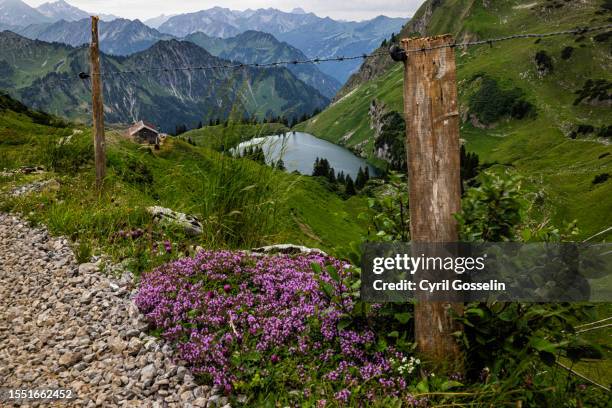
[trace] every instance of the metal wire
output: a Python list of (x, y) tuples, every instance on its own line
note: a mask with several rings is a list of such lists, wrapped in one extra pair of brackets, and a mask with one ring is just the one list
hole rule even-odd
[(403, 51), (407, 53), (413, 53), (434, 50), (444, 48), (466, 47), (484, 45), (491, 45), (495, 43), (517, 39), (538, 38), (544, 38), (556, 36), (582, 34), (590, 32), (603, 30), (612, 29), (612, 24), (608, 24), (606, 25), (590, 27), (585, 26), (574, 29), (544, 33), (515, 34), (503, 37), (489, 39), (448, 44), (432, 47), (407, 50)]
[[(338, 57), (316, 58), (301, 60), (286, 60), (268, 63), (234, 63), (203, 66), (169, 67), (163, 67), (147, 69), (112, 71), (99, 73), (102, 77), (107, 76), (130, 74), (139, 74), (155, 72), (188, 71), (217, 70), (224, 70), (244, 68), (267, 68), (283, 66), (307, 64), (316, 64), (326, 62), (340, 62), (358, 60), (365, 60), (382, 56), (389, 56), (388, 51), (379, 51), (373, 53), (346, 57), (342, 56)], [(518, 34), (502, 37), (483, 40), (464, 42), (449, 44), (427, 48), (414, 49), (410, 50), (403, 50), (404, 53), (412, 53), (429, 51), (443, 48), (466, 47), (485, 45), (517, 39), (534, 38), (544, 38), (563, 35), (580, 34), (607, 29), (612, 29), (612, 23), (607, 25), (592, 27), (580, 27), (575, 29), (544, 33), (538, 33)]]
[[(267, 63), (242, 63), (232, 62), (224, 64), (201, 66), (167, 67), (150, 68), (146, 69), (125, 70), (102, 72), (98, 75), (102, 77), (131, 74), (131, 75), (158, 72), (194, 71), (217, 70), (231, 70), (245, 68), (272, 68), (284, 66), (310, 64), (316, 64), (326, 62), (332, 62), (336, 63), (345, 61), (364, 60), (384, 56), (389, 56), (389, 51), (378, 51), (370, 54), (364, 54), (345, 57), (345, 56), (334, 57), (316, 58), (301, 60), (286, 60)], [(400, 51), (405, 54), (430, 51), (444, 48), (467, 47), (486, 45), (518, 39), (545, 38), (564, 35), (578, 35), (590, 32), (612, 29), (612, 23), (607, 25), (588, 27), (586, 26), (573, 29), (544, 33), (533, 33), (515, 34), (503, 37), (472, 41), (454, 43), (431, 47), (405, 50)], [(82, 72), (75, 77), (50, 81), (50, 83), (61, 82), (78, 79), (88, 79), (93, 74)]]

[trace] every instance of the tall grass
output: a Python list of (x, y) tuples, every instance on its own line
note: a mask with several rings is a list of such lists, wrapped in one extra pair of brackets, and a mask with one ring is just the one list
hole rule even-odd
[[(286, 203), (292, 184), (284, 174), (246, 159), (237, 159), (209, 151), (207, 157), (202, 156), (195, 162), (176, 166), (159, 181), (160, 189), (159, 195), (180, 208), (189, 203), (185, 209), (189, 212), (199, 215), (203, 222), (205, 232), (203, 238), (207, 247), (248, 248), (273, 241), (280, 228), (280, 214)], [(188, 201), (178, 199), (186, 190), (193, 199)]]

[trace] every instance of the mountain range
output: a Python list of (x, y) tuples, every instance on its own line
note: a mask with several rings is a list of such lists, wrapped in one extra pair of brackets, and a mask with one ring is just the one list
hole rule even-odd
[[(138, 20), (116, 19), (110, 21), (100, 21), (99, 30), (100, 47), (103, 52), (114, 55), (125, 56), (147, 49), (160, 40), (167, 40), (176, 38), (170, 35), (163, 34), (156, 30), (145, 25)], [(58, 42), (77, 47), (91, 42), (91, 21), (87, 18), (75, 21), (68, 21), (62, 20), (49, 24), (35, 24), (16, 31), (21, 35), (31, 39), (36, 39), (48, 42)]]
[[(144, 118), (157, 124), (165, 131), (172, 131), (177, 123), (193, 127), (199, 122), (228, 117), (232, 111), (244, 116), (263, 118), (283, 115), (289, 118), (296, 118), (324, 107), (330, 101), (313, 88), (298, 79), (287, 68), (246, 68), (230, 71), (221, 69), (175, 70), (171, 68), (190, 66), (218, 66), (230, 62), (214, 56), (202, 48), (188, 41), (169, 40), (157, 42), (146, 50), (123, 58), (102, 54), (101, 59), (102, 73), (106, 72), (103, 83), (106, 120), (111, 123), (127, 123)], [(91, 94), (89, 81), (75, 80), (80, 72), (89, 72), (88, 47), (77, 47), (28, 39), (6, 31), (0, 34), (0, 85), (29, 106), (75, 120), (89, 120)], [(137, 71), (153, 67), (146, 73), (110, 74), (119, 71)]]
[[(132, 21), (111, 16), (100, 15), (104, 23), (100, 28), (102, 39), (101, 47), (105, 52), (117, 55), (128, 55), (145, 49), (157, 41), (184, 37), (197, 33), (203, 33), (210, 37), (228, 39), (248, 31), (258, 31), (271, 34), (278, 40), (292, 46), (309, 58), (325, 58), (358, 55), (371, 52), (385, 39), (402, 28), (408, 19), (381, 16), (363, 22), (340, 21), (316, 16), (301, 9), (285, 12), (271, 8), (265, 9), (238, 11), (220, 7), (215, 7), (207, 10), (170, 16), (163, 15), (147, 20), (144, 24), (137, 20)], [(9, 30), (33, 39), (63, 42), (70, 45), (77, 46), (89, 41), (89, 13), (60, 0), (33, 8), (20, 0), (0, 0), (0, 30)], [(322, 72), (342, 84), (359, 68), (360, 61), (347, 61), (340, 63), (321, 63), (318, 67)], [(323, 87), (318, 89), (327, 92)]]
[[(247, 63), (257, 63), (264, 64), (279, 61), (304, 61), (308, 57), (298, 49), (284, 42), (278, 41), (273, 35), (258, 31), (247, 31), (234, 37), (228, 38), (211, 37), (201, 32), (188, 35), (185, 39), (198, 45), (220, 58)], [(310, 64), (291, 64), (286, 67), (302, 81), (318, 90), (326, 97), (333, 98), (341, 86), (340, 82), (319, 70), (317, 66)]]
[[(270, 34), (254, 31), (248, 31), (231, 38), (210, 37), (200, 32), (189, 35), (184, 39), (200, 46), (216, 56), (229, 60), (247, 63), (268, 63), (276, 61), (301, 61), (308, 59), (302, 52), (286, 43), (279, 41)], [(147, 49), (158, 41), (176, 39), (171, 35), (161, 33), (137, 20), (117, 19), (109, 22), (100, 21), (100, 47), (104, 53), (120, 56), (127, 56)], [(88, 18), (76, 21), (61, 21), (51, 24), (41, 24), (31, 25), (21, 30), (17, 30), (19, 34), (28, 38), (51, 42), (58, 42), (77, 47), (90, 42), (90, 22)], [(318, 90), (327, 98), (332, 99), (341, 86), (340, 82), (322, 72), (314, 65), (291, 65), (287, 68), (294, 73), (299, 79)]]
[[(20, 0), (0, 0), (0, 29), (23, 28), (32, 24), (52, 23), (62, 20), (75, 21), (90, 17), (92, 13), (84, 11), (67, 3), (63, 0), (59, 0), (45, 3), (36, 8), (32, 7)], [(102, 20), (109, 21), (118, 18), (112, 15), (102, 14), (98, 14)]]
[[(300, 50), (309, 58), (321, 58), (357, 55), (371, 52), (393, 33), (398, 33), (408, 20), (404, 18), (392, 18), (381, 16), (361, 22), (337, 21), (328, 17), (322, 18), (312, 13), (306, 13), (299, 8), (289, 13), (270, 8), (254, 10), (237, 11), (219, 7), (207, 10), (179, 15), (170, 18), (157, 28), (160, 32), (182, 37), (198, 32), (203, 32), (209, 36), (225, 38), (232, 37), (248, 30), (253, 30), (266, 32)], [(344, 83), (348, 78), (360, 65), (360, 61), (346, 61), (342, 64), (334, 63), (321, 63), (319, 68), (325, 73)]]

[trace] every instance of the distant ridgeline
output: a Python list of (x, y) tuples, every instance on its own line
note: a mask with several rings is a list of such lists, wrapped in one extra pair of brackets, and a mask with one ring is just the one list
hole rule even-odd
[[(264, 69), (247, 68), (230, 70), (182, 71), (166, 72), (162, 69), (153, 72), (128, 74), (104, 75), (103, 82), (106, 120), (112, 123), (130, 123), (141, 118), (157, 123), (163, 131), (173, 131), (176, 124), (186, 124), (190, 127), (208, 119), (226, 118), (233, 112), (245, 117), (264, 117), (281, 116), (297, 119), (327, 105), (329, 99), (299, 79), (285, 67)], [(69, 80), (78, 77), (79, 72), (89, 72), (88, 49), (84, 46), (77, 48), (61, 44), (27, 39), (11, 32), (0, 32), (0, 86), (28, 106), (77, 121), (89, 121), (91, 96), (89, 81)], [(102, 73), (171, 67), (221, 65), (229, 62), (218, 58), (191, 42), (170, 40), (161, 41), (144, 51), (125, 57), (101, 55)]]

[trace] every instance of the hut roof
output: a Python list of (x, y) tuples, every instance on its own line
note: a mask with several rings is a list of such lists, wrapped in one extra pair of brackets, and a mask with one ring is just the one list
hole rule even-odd
[(159, 134), (159, 133), (156, 128), (155, 125), (150, 124), (141, 120), (141, 121), (137, 122), (131, 127), (129, 128), (128, 132), (130, 136), (132, 136), (141, 130), (146, 128), (147, 129)]

